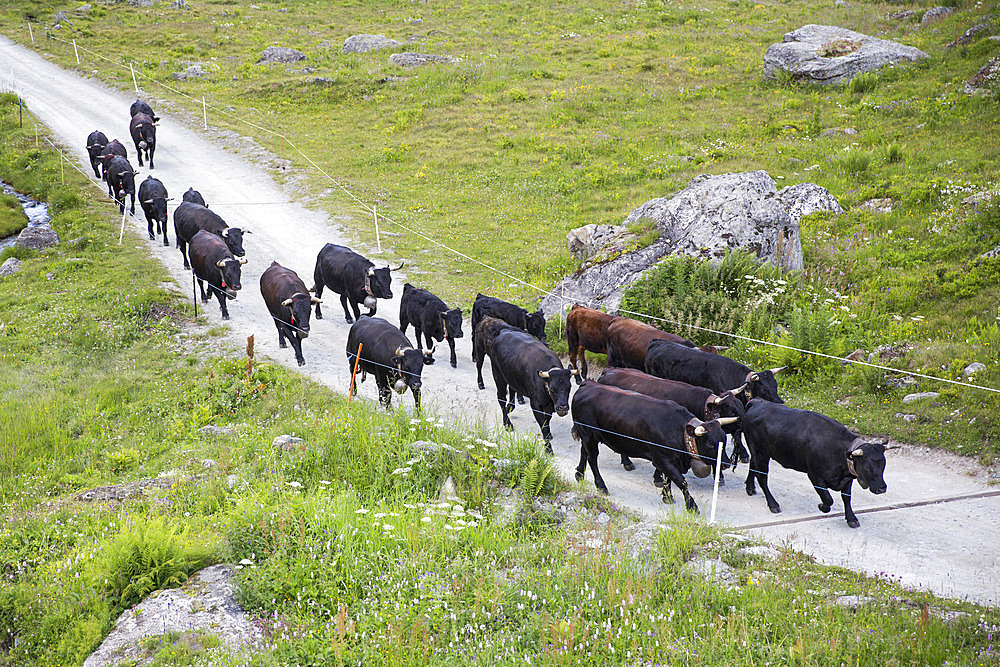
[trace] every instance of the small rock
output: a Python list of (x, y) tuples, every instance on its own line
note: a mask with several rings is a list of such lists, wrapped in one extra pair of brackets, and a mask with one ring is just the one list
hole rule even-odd
[(363, 53), (371, 51), (380, 50), (402, 46), (403, 42), (388, 38), (384, 35), (366, 34), (359, 34), (348, 37), (345, 41), (343, 47), (343, 53)]
[(20, 233), (14, 244), (26, 248), (38, 250), (53, 246), (59, 243), (59, 236), (53, 229), (39, 226), (33, 227), (25, 227)]
[(916, 16), (916, 12), (913, 10), (901, 10), (888, 15), (886, 18), (890, 20), (909, 20)]
[(834, 601), (835, 604), (851, 609), (856, 609), (874, 602), (874, 599), (866, 596), (852, 595), (844, 595), (837, 597)]
[(688, 562), (683, 566), (682, 571), (690, 576), (694, 578), (703, 579), (709, 578), (714, 579), (720, 583), (723, 588), (730, 590), (738, 588), (739, 574), (720, 559), (711, 560), (707, 559), (697, 559)]
[(234, 431), (232, 428), (215, 426), (216, 425), (206, 425), (197, 430), (199, 433), (206, 436), (217, 437), (226, 437), (232, 435)]
[(909, 422), (913, 422), (917, 421), (917, 415), (913, 414), (899, 413), (895, 413), (895, 417), (904, 421)]
[(129, 0), (129, 5), (136, 7), (151, 7), (155, 5), (155, 0)]
[(856, 129), (849, 127), (842, 128), (838, 127), (839, 128), (829, 128), (822, 131), (820, 135), (822, 137), (831, 137), (841, 135), (850, 136), (854, 136), (858, 134)]
[(948, 49), (957, 46), (970, 44), (975, 38), (979, 34), (990, 29), (990, 25), (986, 23), (980, 23), (968, 29), (965, 33), (954, 40), (947, 45)]
[(610, 520), (609, 514), (602, 512), (596, 517), (595, 522), (596, 524), (601, 525), (607, 524)]
[(438, 497), (443, 500), (448, 500), (457, 497), (457, 488), (454, 479), (449, 475), (443, 483)]
[(209, 468), (213, 467), (217, 465), (217, 461), (213, 459), (203, 459), (202, 462), (203, 467), (208, 468)]
[(84, 4), (77, 8), (76, 12), (79, 14), (87, 14), (93, 7), (89, 4)]
[(986, 368), (985, 365), (979, 362), (973, 362), (966, 367), (963, 371), (963, 375), (967, 376), (971, 376), (980, 371)]
[(180, 72), (173, 72), (171, 75), (172, 80), (177, 81), (186, 81), (188, 77), (186, 73)]
[(847, 2), (844, 0), (835, 0), (834, 5), (834, 6), (838, 7), (849, 8), (851, 5)]
[[(892, 387), (903, 388), (913, 386), (918, 383), (914, 377), (910, 376), (905, 376), (897, 378), (888, 378), (886, 381), (886, 385)], [(869, 358), (870, 362), (871, 358)]]
[(231, 475), (227, 475), (226, 482), (227, 480), (227, 486), (230, 490), (234, 489), (239, 480), (238, 476), (234, 474), (229, 474)]
[(925, 12), (921, 19), (921, 24), (925, 24), (942, 19), (954, 12), (954, 8), (939, 6), (930, 9)]
[(887, 214), (892, 212), (895, 204), (894, 200), (890, 198), (874, 198), (865, 201), (858, 205), (859, 209), (875, 213), (882, 213)]
[(23, 262), (15, 257), (9, 257), (0, 267), (0, 277), (4, 277), (13, 275), (22, 270), (23, 266)]
[(781, 556), (780, 552), (772, 547), (767, 545), (755, 545), (742, 548), (740, 551), (747, 556), (755, 556), (770, 559), (775, 559)]
[(54, 17), (53, 24), (54, 27), (61, 27), (63, 23), (70, 24), (71, 26), (71, 22), (63, 11), (57, 11)]
[(196, 63), (191, 65), (186, 69), (185, 74), (189, 77), (193, 77), (197, 78), (203, 76), (203, 69), (202, 64)]
[(301, 448), (298, 446), (301, 445), (305, 442), (302, 438), (295, 437), (288, 435), (279, 435), (272, 442), (272, 448), (284, 451), (295, 451)]
[(501, 487), (499, 490), (500, 495), (504, 497), (509, 497), (511, 496), (513, 492), (511, 488), (509, 487)]
[(415, 67), (422, 66), (433, 63), (454, 63), (458, 60), (449, 56), (416, 53), (412, 52), (401, 53), (393, 54), (389, 59), (390, 64), (401, 67)]
[(866, 356), (865, 350), (858, 348), (845, 358), (852, 361), (859, 361), (863, 360)]
[(920, 393), (909, 394), (903, 397), (902, 402), (905, 404), (913, 403), (920, 400), (927, 399), (934, 399), (939, 396), (939, 392), (918, 392)]
[(190, 6), (186, 2), (185, 0), (173, 0), (170, 6), (172, 9), (179, 10), (190, 10)]
[(284, 47), (271, 46), (266, 49), (256, 64), (277, 63), (288, 63), (301, 61), (307, 58), (304, 53), (295, 49)]

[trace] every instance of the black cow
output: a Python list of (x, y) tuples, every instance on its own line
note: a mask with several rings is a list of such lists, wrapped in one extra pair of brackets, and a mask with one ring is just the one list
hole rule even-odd
[(155, 220), (156, 226), (156, 234), (163, 233), (163, 246), (168, 246), (167, 217), (167, 205), (168, 193), (162, 182), (149, 175), (145, 180), (140, 183), (138, 194), (139, 202), (147, 220), (149, 238), (154, 241), (156, 237), (153, 227)]
[(888, 490), (883, 477), (887, 440), (871, 442), (852, 432), (839, 422), (817, 412), (791, 408), (760, 399), (752, 399), (747, 407), (743, 429), (751, 453), (750, 470), (746, 482), (747, 495), (755, 495), (755, 479), (760, 485), (771, 513), (780, 513), (780, 506), (771, 493), (767, 482), (769, 463), (772, 459), (784, 467), (806, 473), (820, 498), (819, 511), (829, 513), (833, 502), (830, 490), (840, 491), (844, 506), (846, 520), (850, 528), (859, 528), (859, 522), (851, 507), (851, 487), (855, 478), (862, 488), (878, 495)]
[(176, 239), (176, 244), (182, 254), (185, 269), (189, 268), (186, 246), (197, 233), (203, 230), (214, 234), (223, 239), (234, 256), (242, 258), (245, 254), (242, 244), (244, 234), (250, 234), (248, 230), (230, 226), (217, 214), (204, 206), (189, 202), (183, 202), (174, 210), (174, 223)]
[(206, 207), (208, 206), (205, 201), (200, 192), (193, 189), (190, 186), (189, 189), (183, 194), (182, 199), (183, 202), (188, 202), (198, 204)]
[(482, 375), (482, 365), (496, 336), (503, 331), (521, 331), (521, 329), (496, 318), (486, 316), (480, 322), (473, 337), (473, 358), (476, 364), (478, 388), (481, 390), (486, 389)]
[(140, 113), (133, 116), (130, 122), (130, 134), (135, 145), (138, 157), (139, 165), (143, 167), (143, 153), (145, 152), (149, 165), (150, 170), (154, 168), (153, 158), (156, 146), (156, 130), (155, 123), (151, 115)]
[(100, 163), (100, 155), (109, 142), (105, 134), (99, 131), (95, 131), (88, 135), (87, 142), (87, 149), (92, 167), (97, 178), (101, 178), (101, 174), (98, 167)]
[[(354, 374), (356, 363), (363, 382), (367, 373), (374, 374), (379, 393), (379, 402), (389, 409), (393, 390), (401, 394), (409, 387), (413, 394), (416, 408), (420, 409), (421, 374), (423, 366), (433, 364), (432, 350), (415, 349), (406, 336), (396, 327), (384, 319), (367, 316), (360, 316), (350, 329), (347, 344), (348, 371)], [(355, 394), (356, 388), (353, 381), (350, 388), (351, 395)], [(360, 346), (360, 361), (358, 352)]]
[(755, 371), (729, 358), (663, 340), (654, 340), (649, 343), (646, 359), (646, 372), (659, 377), (675, 380), (710, 389), (719, 394), (741, 385), (747, 385), (739, 397), (745, 404), (752, 398), (761, 398), (779, 404), (784, 403), (778, 395), (776, 379), (773, 377), (785, 367)]
[[(373, 263), (361, 255), (344, 246), (327, 243), (318, 253), (314, 273), (315, 284), (311, 291), (315, 292), (317, 297), (322, 297), (323, 288), (327, 287), (338, 294), (344, 309), (346, 322), (351, 323), (361, 316), (358, 304), (362, 304), (369, 309), (368, 316), (374, 316), (377, 310), (377, 299), (393, 299), (391, 288), (391, 272), (402, 268), (403, 264), (393, 269), (387, 267), (375, 269)], [(321, 309), (317, 304), (316, 311), (316, 319), (322, 319)], [(354, 314), (353, 319), (348, 306), (349, 302)]]
[(525, 309), (497, 298), (477, 294), (473, 304), (471, 321), (473, 344), (475, 343), (476, 328), (483, 318), (488, 316), (500, 319), (532, 335), (544, 344), (546, 340), (545, 327), (545, 317), (541, 310), (531, 313)]
[(154, 122), (161, 119), (155, 115), (151, 107), (146, 103), (138, 99), (136, 99), (130, 107), (130, 116), (134, 117), (138, 114), (145, 114), (151, 117)]
[(724, 447), (726, 437), (718, 420), (702, 421), (677, 403), (586, 380), (575, 393), (572, 406), (573, 424), (572, 434), (581, 444), (581, 458), (576, 470), (577, 480), (583, 479), (588, 461), (595, 478), (595, 486), (604, 493), (609, 492), (597, 466), (598, 444), (603, 442), (619, 455), (649, 460), (660, 475), (666, 478), (661, 494), (664, 503), (672, 503), (671, 483), (681, 488), (688, 511), (697, 512), (697, 506), (688, 489), (684, 474), (690, 468), (699, 478), (711, 474), (711, 462), (715, 460), (719, 447)]
[(202, 301), (207, 302), (212, 294), (206, 294), (204, 283), (208, 283), (209, 289), (218, 299), (223, 320), (229, 320), (229, 315), (226, 303), (227, 299), (235, 299), (241, 287), (241, 265), (247, 263), (246, 259), (236, 260), (224, 241), (218, 236), (202, 229), (191, 239), (189, 248), (191, 265), (197, 278)]
[(450, 363), (452, 367), (457, 367), (457, 359), (455, 351), (455, 339), (463, 337), (462, 324), (462, 312), (460, 308), (449, 309), (442, 300), (427, 290), (405, 283), (401, 299), (399, 319), (401, 331), (405, 334), (409, 324), (413, 323), (417, 343), (420, 344), (422, 333), (429, 347), (433, 346), (433, 340), (440, 342), (447, 339), (450, 350)]
[(569, 409), (569, 396), (572, 377), (579, 373), (575, 368), (564, 369), (558, 357), (540, 341), (526, 332), (518, 330), (503, 330), (497, 335), (487, 350), (497, 391), (498, 401), (503, 414), (503, 423), (506, 428), (514, 429), (508, 415), (515, 407), (514, 394), (518, 393), (528, 398), (535, 418), (539, 426), (548, 451), (552, 453), (551, 442), (552, 436), (549, 426), (553, 413), (564, 417)]
[(302, 340), (309, 336), (311, 308), (313, 303), (319, 303), (319, 299), (310, 295), (304, 283), (295, 272), (274, 262), (270, 265), (262, 274), (260, 280), (261, 293), (277, 329), (280, 348), (287, 348), (286, 337), (292, 344), (298, 366), (304, 366), (305, 362), (302, 352)]
[(115, 138), (107, 143), (98, 156), (97, 159), (101, 167), (101, 179), (107, 181), (107, 175), (108, 165), (113, 158), (117, 156), (127, 159), (127, 150), (123, 144)]
[(134, 177), (136, 173), (126, 158), (116, 156), (110, 160), (106, 168), (106, 175), (108, 184), (109, 194), (119, 205), (120, 212), (125, 213), (125, 196), (129, 195), (131, 199), (130, 213), (135, 214), (135, 186)]
[[(732, 436), (737, 450), (739, 449), (741, 429), (740, 423), (744, 415), (744, 406), (737, 397), (745, 387), (734, 388), (719, 395), (709, 389), (682, 382), (655, 377), (631, 368), (609, 368), (603, 372), (598, 381), (601, 384), (629, 390), (663, 400), (672, 400), (686, 409), (696, 417), (704, 421), (719, 419), (725, 433)], [(626, 465), (623, 458), (623, 465), (629, 470), (633, 469)]]

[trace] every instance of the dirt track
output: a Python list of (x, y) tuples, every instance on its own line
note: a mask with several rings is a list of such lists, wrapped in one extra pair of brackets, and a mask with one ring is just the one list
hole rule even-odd
[[(722, 524), (747, 528), (770, 542), (807, 552), (823, 562), (874, 574), (883, 573), (907, 585), (995, 606), (1000, 604), (1000, 488), (988, 485), (988, 473), (965, 459), (908, 445), (890, 454), (885, 476), (889, 492), (877, 497), (855, 487), (853, 505), (862, 523), (859, 530), (848, 529), (838, 497), (830, 514), (819, 515), (816, 495), (805, 476), (772, 466), (770, 487), (783, 507), (782, 515), (770, 515), (762, 496), (746, 497), (742, 482), (745, 467), (720, 490), (717, 517)], [(209, 204), (232, 225), (252, 229), (244, 244), (250, 261), (243, 269), (243, 293), (230, 306), (230, 340), (239, 347), (254, 333), (258, 352), (295, 369), (292, 349), (278, 349), (276, 333), (258, 290), (260, 273), (274, 260), (294, 270), (310, 285), (315, 255), (326, 242), (346, 242), (326, 213), (305, 208), (283, 192), (264, 171), (186, 127), (160, 109), (155, 174), (176, 198), (191, 185), (202, 192)], [(13, 73), (18, 93), (81, 167), (90, 171), (84, 143), (89, 132), (99, 129), (127, 145), (133, 165), (137, 164), (128, 131), (128, 109), (134, 97), (60, 68), (0, 37), (0, 71)], [(424, 371), (424, 402), (426, 407), (457, 423), (494, 425), (501, 419), (488, 370), (486, 391), (477, 391), (468, 336), (458, 342), (458, 369), (450, 368), (445, 354)], [(348, 329), (339, 302), (328, 293), (323, 307), (327, 319), (312, 322), (312, 335), (304, 342), (305, 374), (343, 392), (347, 388), (348, 370), (344, 350)], [(624, 473), (614, 456), (601, 456), (602, 472), (616, 502), (654, 517), (683, 508), (660, 504), (658, 491), (651, 485), (652, 467), (637, 460), (637, 471)], [(125, 242), (145, 245), (177, 280), (181, 294), (191, 293), (191, 275), (182, 269), (180, 253), (172, 246), (146, 240), (145, 221), (130, 217)], [(569, 417), (553, 419), (554, 446), (560, 470), (570, 478), (579, 456), (579, 447), (571, 438)], [(693, 495), (706, 517), (711, 509), (711, 480), (689, 478)], [(380, 302), (378, 314), (396, 323), (404, 276), (394, 277), (395, 302)], [(520, 406), (511, 417), (519, 431), (538, 433), (527, 406)], [(362, 386), (362, 394), (374, 400), (375, 388), (372, 379)], [(237, 202), (289, 202), (283, 205), (233, 205)], [(220, 319), (215, 301), (207, 305), (210, 319)], [(140, 167), (137, 185), (151, 171)], [(386, 261), (367, 251), (375, 262)], [(413, 404), (408, 394), (403, 405)]]

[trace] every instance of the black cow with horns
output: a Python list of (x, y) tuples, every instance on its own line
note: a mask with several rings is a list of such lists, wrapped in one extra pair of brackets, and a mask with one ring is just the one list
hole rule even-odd
[[(661, 492), (663, 503), (672, 503), (671, 482), (682, 490), (687, 510), (697, 512), (697, 506), (690, 494), (684, 474), (690, 468), (698, 478), (708, 476), (720, 447), (724, 447), (726, 436), (721, 427), (725, 418), (706, 421), (700, 420), (683, 407), (672, 401), (659, 399), (634, 392), (585, 380), (574, 396), (572, 408), (574, 438), (581, 442), (581, 458), (576, 470), (577, 480), (583, 479), (588, 461), (595, 478), (595, 486), (604, 493), (608, 492), (607, 486), (600, 474), (597, 462), (599, 443), (603, 442), (614, 451), (623, 456), (650, 460), (658, 474), (666, 478)], [(723, 463), (728, 462), (723, 453)]]
[(751, 398), (761, 398), (776, 403), (782, 404), (775, 377), (784, 367), (755, 371), (732, 359), (681, 345), (665, 340), (654, 340), (649, 343), (646, 359), (646, 372), (659, 377), (675, 380), (710, 389), (720, 395), (734, 387), (746, 385), (740, 396), (745, 405)]
[(852, 432), (839, 422), (817, 412), (791, 408), (760, 399), (753, 399), (747, 406), (743, 429), (751, 453), (750, 470), (746, 482), (747, 495), (756, 494), (755, 481), (759, 482), (771, 513), (780, 513), (781, 509), (768, 487), (769, 464), (772, 459), (787, 468), (806, 473), (820, 498), (819, 510), (827, 514), (833, 505), (831, 490), (840, 491), (844, 507), (848, 527), (859, 528), (859, 522), (851, 506), (851, 487), (856, 478), (861, 487), (877, 495), (888, 491), (883, 476), (886, 463), (885, 451), (896, 447), (886, 447), (888, 440), (869, 441)]
[(168, 193), (162, 182), (149, 175), (139, 186), (138, 195), (141, 207), (147, 220), (149, 238), (155, 241), (154, 226), (156, 222), (156, 234), (163, 233), (163, 246), (169, 246), (167, 227), (168, 218), (167, 209)]
[(200, 192), (190, 187), (182, 196), (182, 201), (201, 205), (207, 208), (208, 206)]
[[(229, 313), (226, 303), (228, 299), (235, 299), (241, 287), (241, 265), (247, 263), (246, 259), (236, 260), (224, 241), (218, 236), (202, 229), (191, 239), (189, 248), (191, 264), (197, 279), (202, 301), (207, 302), (213, 292), (219, 301), (222, 319), (229, 320)], [(206, 293), (204, 283), (208, 283), (210, 294)]]
[[(421, 373), (423, 366), (433, 364), (433, 349), (423, 350), (415, 348), (401, 331), (385, 319), (361, 315), (349, 331), (346, 352), (350, 371), (353, 375), (356, 365), (361, 374), (361, 381), (365, 380), (367, 372), (374, 374), (379, 393), (379, 402), (389, 410), (393, 390), (401, 394), (409, 387), (412, 392), (416, 409), (420, 408)], [(350, 389), (351, 395), (355, 395), (356, 389), (353, 380)]]
[(309, 294), (305, 284), (294, 271), (282, 266), (277, 262), (273, 262), (263, 273), (260, 279), (260, 289), (266, 305), (273, 319), (278, 332), (279, 348), (287, 348), (286, 337), (292, 344), (299, 367), (305, 365), (302, 349), (302, 340), (308, 337), (310, 329), (311, 304), (321, 302), (318, 298)]
[(159, 117), (155, 115), (151, 107), (146, 102), (136, 99), (130, 107), (130, 117), (134, 117), (139, 114), (144, 114), (150, 116), (154, 122), (159, 121)]
[(405, 334), (409, 324), (413, 323), (417, 343), (420, 343), (421, 335), (425, 336), (427, 346), (433, 346), (433, 340), (440, 342), (447, 339), (450, 350), (450, 363), (452, 367), (457, 367), (457, 359), (455, 349), (455, 340), (464, 336), (462, 328), (462, 312), (460, 308), (449, 309), (442, 300), (427, 290), (405, 283), (401, 299), (399, 316), (400, 330)]
[(488, 296), (478, 293), (473, 304), (471, 321), (473, 344), (475, 344), (476, 329), (484, 317), (493, 317), (504, 321), (530, 334), (543, 343), (546, 344), (545, 317), (541, 310), (531, 313), (525, 309), (497, 298)]
[[(311, 290), (321, 299), (324, 288), (328, 288), (340, 295), (340, 300), (344, 309), (346, 322), (351, 323), (361, 317), (359, 303), (369, 309), (368, 316), (373, 317), (377, 310), (377, 299), (393, 299), (391, 288), (391, 272), (402, 268), (402, 263), (396, 268), (374, 268), (374, 263), (361, 255), (344, 246), (328, 243), (318, 253), (314, 271), (314, 285)], [(317, 304), (316, 311), (317, 320), (323, 318), (321, 308)], [(349, 304), (355, 314), (352, 319)]]
[(229, 226), (222, 217), (205, 207), (198, 204), (187, 201), (183, 201), (174, 211), (174, 223), (176, 239), (176, 246), (181, 250), (185, 269), (190, 268), (186, 246), (197, 233), (203, 230), (216, 235), (223, 239), (225, 243), (234, 256), (242, 258), (245, 254), (242, 243), (244, 234), (250, 234), (249, 230)]
[[(527, 397), (548, 451), (552, 453), (550, 424), (553, 413), (563, 417), (569, 412), (569, 397), (572, 377), (579, 373), (575, 368), (565, 369), (557, 356), (539, 340), (524, 331), (512, 329), (501, 329), (485, 352), (490, 356), (492, 372), (496, 386), (498, 400), (503, 416), (503, 423), (506, 428), (514, 430), (508, 414), (515, 408), (515, 393)], [(488, 323), (485, 318), (480, 325)]]
[(106, 144), (98, 156), (97, 159), (101, 167), (101, 176), (102, 180), (107, 180), (108, 165), (114, 157), (121, 157), (127, 159), (127, 150), (123, 144), (117, 139), (113, 139)]
[(126, 205), (125, 200), (126, 195), (130, 195), (131, 203), (130, 213), (135, 214), (135, 178), (136, 173), (126, 158), (116, 156), (110, 160), (106, 168), (106, 172), (109, 194), (118, 204), (120, 213), (124, 213)]
[(91, 165), (97, 178), (102, 178), (99, 166), (101, 163), (100, 156), (109, 141), (103, 133), (99, 131), (95, 131), (88, 135), (87, 142), (87, 149)]
[(156, 145), (156, 125), (152, 116), (144, 113), (140, 113), (133, 116), (130, 121), (129, 131), (137, 152), (138, 158), (139, 166), (143, 166), (143, 154), (145, 153), (150, 169), (154, 168), (153, 162)]

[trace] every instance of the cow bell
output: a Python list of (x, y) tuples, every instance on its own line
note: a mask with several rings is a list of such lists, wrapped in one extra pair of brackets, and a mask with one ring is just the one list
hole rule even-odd
[(370, 310), (376, 308), (377, 301), (375, 297), (369, 295), (365, 297), (364, 302), (364, 306)]
[(147, 146), (147, 142), (143, 141), (140, 141), (139, 146), (140, 149), (145, 149)]
[(401, 394), (405, 392), (406, 388), (406, 384), (403, 379), (399, 379), (394, 383), (393, 388), (396, 392), (396, 393)]

